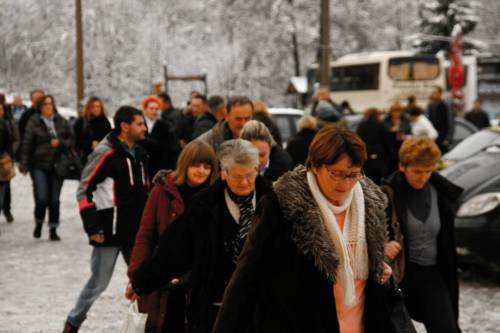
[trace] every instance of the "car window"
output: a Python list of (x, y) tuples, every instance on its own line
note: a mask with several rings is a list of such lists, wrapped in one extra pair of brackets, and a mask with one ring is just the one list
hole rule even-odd
[(290, 129), (291, 124), (288, 119), (288, 115), (272, 115), (273, 118), (280, 131), (282, 138), (285, 142), (289, 140), (292, 134), (291, 127)]
[[(468, 137), (460, 143), (448, 153), (444, 157), (445, 159), (454, 160), (460, 160), (466, 158), (475, 154), (490, 145), (493, 141), (499, 137), (499, 134), (492, 131), (486, 130), (482, 130)], [(458, 125), (456, 129), (458, 129)]]
[(469, 136), (473, 133), (473, 131), (462, 123), (458, 122), (455, 122), (455, 126), (453, 136), (453, 141), (455, 142), (459, 142), (463, 140)]

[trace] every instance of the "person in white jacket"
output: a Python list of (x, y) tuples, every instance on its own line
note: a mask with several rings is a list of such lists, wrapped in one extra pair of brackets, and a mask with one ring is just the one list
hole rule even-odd
[(425, 136), (430, 138), (435, 141), (439, 134), (430, 121), (427, 117), (423, 115), (423, 111), (420, 107), (415, 107), (408, 110), (408, 115), (411, 123), (412, 133), (413, 136)]

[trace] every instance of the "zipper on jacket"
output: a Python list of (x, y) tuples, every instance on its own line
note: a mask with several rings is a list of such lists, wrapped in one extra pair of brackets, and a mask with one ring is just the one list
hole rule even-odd
[(133, 171), (130, 159), (128, 157), (126, 158), (128, 169), (129, 177), (129, 181), (131, 186), (134, 186), (134, 184)]

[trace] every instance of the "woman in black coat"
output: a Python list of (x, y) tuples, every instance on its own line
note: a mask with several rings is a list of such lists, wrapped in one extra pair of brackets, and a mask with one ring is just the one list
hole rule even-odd
[(54, 98), (49, 95), (44, 95), (40, 109), (40, 113), (33, 114), (27, 123), (21, 147), (19, 168), (22, 173), (29, 172), (33, 182), (33, 186), (35, 201), (35, 228), (33, 234), (34, 238), (40, 238), (46, 211), (48, 208), (49, 214), (50, 240), (57, 241), (61, 239), (55, 231), (59, 225), (60, 201), (59, 201), (63, 180), (59, 178), (55, 171), (55, 166), (61, 153), (73, 147), (73, 133), (67, 120), (58, 114), (55, 105)]
[(460, 332), (458, 321), (459, 311), (458, 307), (459, 293), (457, 271), (457, 258), (454, 235), (454, 223), (457, 200), (461, 193), (461, 189), (436, 172), (441, 153), (438, 147), (432, 139), (424, 137), (415, 137), (404, 141), (399, 153), (399, 170), (383, 181), (383, 188), (391, 199), (391, 205), (394, 209), (393, 220), (389, 227), (391, 240), (386, 247), (386, 254), (393, 262), (394, 275), (404, 292), (406, 305), (412, 318), (423, 323), (428, 333), (449, 332)]
[(73, 127), (75, 135), (75, 148), (84, 166), (86, 164), (88, 156), (102, 139), (111, 131), (111, 125), (108, 119), (107, 119), (103, 103), (98, 97), (92, 96), (88, 100), (82, 112), (82, 116), (78, 118)]
[(364, 119), (359, 125), (357, 131), (358, 135), (362, 138), (366, 145), (367, 149), (367, 161), (363, 168), (366, 175), (376, 183), (380, 184), (381, 178), (387, 175), (388, 160), (390, 149), (388, 143), (388, 133), (380, 120), (380, 111), (374, 108), (370, 108), (365, 112)]
[(287, 145), (286, 150), (290, 155), (293, 161), (295, 166), (300, 164), (304, 165), (306, 161), (307, 157), (308, 151), (309, 146), (317, 132), (317, 123), (316, 118), (307, 115), (299, 118), (298, 124), (299, 132), (288, 141)]
[(365, 146), (358, 136), (345, 128), (330, 126), (321, 130), (311, 144), (307, 169), (301, 166), (281, 177), (274, 185), (274, 192), (263, 199), (257, 213), (256, 222), (248, 238), (234, 274), (226, 290), (222, 306), (214, 328), (214, 333), (229, 332), (309, 332), (322, 333), (341, 332), (351, 328), (355, 332), (391, 332), (383, 300), (383, 284), (390, 276), (390, 268), (384, 263), (385, 225), (385, 212), (386, 202), (380, 189), (368, 179), (362, 177), (361, 167), (366, 157)]
[(226, 286), (235, 268), (237, 259), (251, 225), (256, 203), (271, 190), (267, 183), (257, 174), (258, 152), (250, 143), (239, 139), (227, 141), (221, 145), (219, 156), (221, 165), (221, 179), (193, 197), (185, 213), (166, 228), (160, 239), (155, 254), (130, 275), (132, 283), (127, 289), (126, 296), (130, 299), (135, 299), (137, 295), (146, 294), (159, 288), (175, 278), (190, 272), (189, 289), (189, 303), (187, 307), (187, 332), (207, 333), (212, 331), (212, 327), (219, 309)]

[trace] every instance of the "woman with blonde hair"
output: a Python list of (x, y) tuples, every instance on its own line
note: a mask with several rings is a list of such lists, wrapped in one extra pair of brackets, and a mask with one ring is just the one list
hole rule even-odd
[[(152, 189), (145, 207), (133, 249), (129, 269), (129, 275), (145, 261), (151, 257), (161, 235), (166, 228), (180, 215), (184, 212), (193, 195), (212, 184), (217, 178), (217, 161), (213, 149), (206, 143), (199, 141), (194, 141), (185, 146), (179, 157), (176, 171), (167, 170), (161, 171), (156, 178), (156, 184)], [(161, 289), (142, 297), (139, 301), (139, 310), (149, 314), (147, 324), (147, 332), (184, 332), (185, 288), (177, 286), (180, 277), (172, 280), (170, 289)]]
[(73, 126), (73, 128), (75, 135), (75, 148), (81, 159), (83, 164), (85, 164), (89, 155), (97, 145), (111, 130), (111, 125), (106, 116), (105, 109), (102, 100), (95, 96), (90, 96), (82, 111), (81, 115), (77, 120)]
[(436, 172), (441, 153), (435, 142), (428, 137), (412, 137), (404, 141), (399, 151), (399, 169), (383, 181), (383, 188), (391, 200), (393, 219), (388, 227), (390, 240), (385, 249), (386, 255), (392, 262), (394, 274), (405, 294), (405, 302), (410, 315), (413, 319), (423, 323), (428, 333), (449, 332), (460, 332), (458, 321), (458, 307), (459, 291), (457, 273), (456, 250), (454, 236), (454, 223), (457, 200), (463, 190)]

